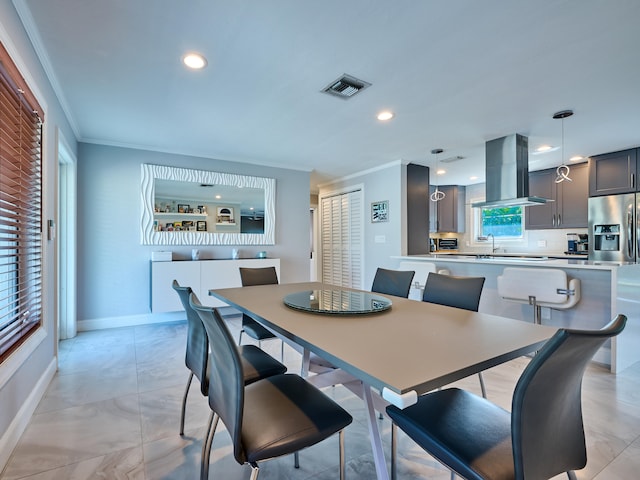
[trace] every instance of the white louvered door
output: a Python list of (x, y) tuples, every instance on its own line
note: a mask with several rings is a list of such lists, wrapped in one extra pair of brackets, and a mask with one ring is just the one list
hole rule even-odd
[(321, 204), (322, 281), (335, 285), (356, 288), (362, 288), (362, 274), (363, 264), (362, 260), (363, 243), (362, 226), (363, 213), (362, 191), (358, 190), (323, 198)]

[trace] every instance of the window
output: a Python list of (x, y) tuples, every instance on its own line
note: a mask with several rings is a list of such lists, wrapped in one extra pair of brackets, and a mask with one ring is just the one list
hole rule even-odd
[(513, 239), (522, 238), (524, 227), (524, 218), (522, 206), (512, 206), (514, 207), (490, 208), (486, 208), (480, 209), (480, 215), (478, 229), (478, 237), (484, 237), (493, 234), (494, 238)]
[(42, 130), (41, 109), (1, 43), (0, 45), (0, 360), (1, 362), (41, 324), (42, 253), (41, 224), (41, 134)]

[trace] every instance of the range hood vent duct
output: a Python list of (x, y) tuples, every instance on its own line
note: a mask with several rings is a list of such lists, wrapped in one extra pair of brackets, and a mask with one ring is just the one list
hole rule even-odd
[(507, 136), (486, 142), (486, 201), (472, 204), (473, 208), (489, 208), (542, 205), (553, 200), (529, 195), (528, 154), (528, 137), (517, 134)]
[(326, 87), (322, 91), (331, 95), (344, 99), (348, 99), (371, 85), (370, 83), (358, 79), (345, 73), (344, 75), (332, 82)]

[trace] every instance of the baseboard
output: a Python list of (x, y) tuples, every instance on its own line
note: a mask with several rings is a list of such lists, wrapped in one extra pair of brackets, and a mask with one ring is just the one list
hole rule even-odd
[(183, 312), (174, 312), (155, 314), (146, 314), (116, 317), (107, 317), (96, 319), (79, 320), (77, 323), (77, 331), (85, 331), (106, 329), (151, 324), (172, 322), (186, 319), (185, 313)]
[(14, 418), (9, 427), (0, 438), (0, 472), (3, 471), (8, 461), (13, 450), (16, 446), (29, 423), (39, 403), (45, 394), (47, 389), (57, 370), (57, 358), (54, 357), (40, 378), (36, 383), (30, 394)]
[[(187, 319), (184, 311), (174, 312), (136, 315), (116, 317), (107, 317), (96, 319), (78, 320), (77, 325), (77, 331), (86, 331), (106, 329), (141, 325), (173, 322)], [(226, 318), (238, 315), (241, 313), (231, 307), (221, 307), (219, 310), (222, 316)]]

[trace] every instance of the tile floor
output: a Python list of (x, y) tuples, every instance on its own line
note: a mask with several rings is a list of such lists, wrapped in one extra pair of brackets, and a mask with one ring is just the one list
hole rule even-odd
[[(78, 337), (60, 342), (59, 370), (0, 477), (4, 480), (24, 479), (39, 480), (131, 479), (144, 480), (198, 479), (201, 442), (209, 411), (206, 399), (200, 395), (196, 383), (190, 396), (184, 438), (178, 435), (180, 402), (188, 375), (184, 362), (185, 322), (79, 333)], [(585, 377), (583, 400), (589, 459), (587, 468), (577, 473), (579, 479), (624, 480), (640, 478), (640, 366), (639, 362), (616, 376), (597, 366), (592, 366)], [(338, 474), (337, 436), (301, 453), (301, 468), (295, 470), (291, 456), (266, 462), (261, 466), (260, 480), (279, 479), (336, 479)], [(346, 431), (347, 477), (353, 479), (375, 479), (363, 405), (360, 400), (340, 386), (324, 390), (352, 413), (355, 422)], [(400, 436), (399, 479), (449, 479), (449, 473), (408, 439)], [(220, 423), (213, 447), (210, 478), (230, 480), (250, 478), (250, 468), (238, 465), (232, 457), (229, 438)], [(522, 358), (485, 372), (489, 398), (508, 409), (513, 388), (528, 359)], [(287, 346), (285, 362), (293, 373), (299, 371), (301, 356)], [(465, 388), (479, 392), (478, 380), (475, 376), (458, 383)], [(380, 422), (385, 444), (389, 445), (390, 420)], [(269, 341), (263, 346), (278, 358), (279, 341)], [(235, 334), (239, 325), (239, 317), (228, 320)]]

